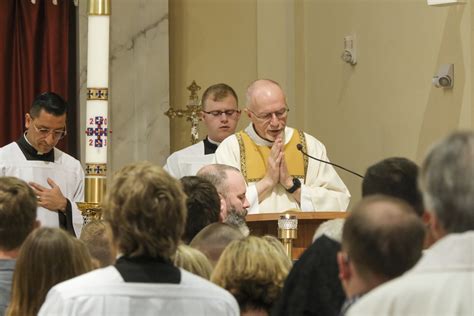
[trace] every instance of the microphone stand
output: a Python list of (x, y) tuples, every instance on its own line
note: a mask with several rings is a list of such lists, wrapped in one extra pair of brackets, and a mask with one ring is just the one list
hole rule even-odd
[(297, 144), (296, 146), (298, 151), (299, 151), (304, 155), (308, 157), (317, 161), (322, 162), (327, 164), (332, 165), (341, 169), (345, 171), (353, 174), (363, 179), (364, 177), (361, 175), (344, 167), (334, 163), (316, 158), (310, 155), (303, 151), (303, 147), (302, 144)]

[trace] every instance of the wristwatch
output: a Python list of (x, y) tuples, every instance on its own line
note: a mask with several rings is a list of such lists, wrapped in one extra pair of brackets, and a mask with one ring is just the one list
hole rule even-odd
[(301, 187), (301, 183), (299, 179), (295, 177), (291, 180), (293, 181), (293, 186), (285, 190), (288, 191), (286, 192), (293, 193)]

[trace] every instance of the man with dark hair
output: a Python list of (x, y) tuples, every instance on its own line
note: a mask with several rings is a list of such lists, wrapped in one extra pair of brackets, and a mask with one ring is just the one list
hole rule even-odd
[(424, 226), (421, 220), (415, 213), (412, 207), (401, 199), (380, 195), (373, 195), (362, 200), (353, 208), (345, 222), (343, 229), (342, 242), (342, 251), (338, 253), (339, 276), (347, 297), (347, 301), (342, 308), (341, 314), (344, 315), (348, 308), (360, 297), (374, 288), (387, 281), (399, 276), (414, 266), (421, 256), (424, 238)]
[(424, 211), (422, 196), (417, 184), (417, 180), (419, 168), (414, 162), (408, 159), (400, 157), (391, 157), (378, 162), (367, 169), (362, 184), (362, 196), (364, 197), (369, 195), (380, 194), (391, 196), (404, 200), (411, 205), (420, 217), (423, 215)]
[(55, 147), (59, 140), (63, 138), (66, 134), (67, 103), (58, 95), (52, 92), (46, 92), (36, 97), (29, 112), (25, 116), (25, 123), (26, 131), (17, 141), (0, 148), (0, 176), (15, 176), (29, 183), (32, 187), (38, 200), (38, 219), (43, 226), (63, 228), (76, 235), (80, 234), (83, 221), (81, 214), (75, 203), (83, 200), (83, 190), (84, 174), (80, 162)]
[(187, 215), (185, 231), (182, 239), (187, 244), (193, 239), (196, 234), (208, 225), (219, 221), (220, 216), (220, 200), (219, 195), (214, 185), (207, 180), (203, 178), (195, 176), (185, 176), (180, 179), (184, 192), (187, 196), (186, 203), (188, 212)]
[(249, 234), (249, 229), (244, 218), (247, 214), (247, 209), (250, 205), (246, 197), (246, 184), (242, 175), (238, 169), (231, 166), (220, 164), (211, 164), (206, 166), (205, 166), (198, 171), (197, 176), (201, 177), (209, 181), (215, 186), (220, 197), (221, 208), (220, 217), (222, 222), (235, 226), (241, 231), (243, 235), (248, 236)]
[(230, 293), (212, 283), (173, 265), (172, 259), (175, 254), (185, 228), (186, 212), (185, 195), (179, 182), (159, 167), (147, 162), (126, 165), (114, 177), (104, 203), (104, 217), (110, 224), (114, 242), (121, 256), (113, 266), (93, 271), (57, 285), (51, 289), (38, 315), (220, 315), (239, 315), (238, 305)]
[(415, 267), (402, 276), (376, 289), (364, 297), (349, 310), (349, 315), (473, 315), (473, 288), (474, 258), (473, 254), (474, 232), (474, 132), (457, 132), (444, 139), (431, 149), (422, 166), (419, 182), (425, 207), (431, 218), (429, 227), (436, 241), (424, 254)]
[(164, 169), (176, 178), (180, 178), (184, 176), (195, 175), (198, 170), (203, 166), (212, 163), (214, 159), (214, 154), (219, 144), (227, 137), (235, 132), (240, 116), (240, 111), (238, 108), (238, 98), (233, 88), (228, 85), (223, 83), (219, 83), (208, 87), (203, 94), (201, 103), (202, 107), (201, 118), (207, 129), (208, 136), (202, 141), (178, 151), (169, 156)]
[(235, 240), (244, 238), (244, 235), (234, 226), (223, 223), (212, 223), (204, 228), (194, 237), (190, 243), (190, 246), (199, 250), (206, 255), (213, 267), (215, 266), (226, 246)]
[(30, 232), (40, 224), (36, 221), (37, 205), (36, 198), (32, 189), (22, 180), (12, 177), (0, 177), (0, 315), (4, 315), (6, 309), (10, 299), (10, 295), (15, 262), (22, 244)]

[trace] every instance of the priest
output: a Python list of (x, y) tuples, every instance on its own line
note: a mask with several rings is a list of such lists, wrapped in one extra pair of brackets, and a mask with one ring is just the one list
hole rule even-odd
[(303, 132), (286, 126), (289, 109), (286, 103), (286, 99), (283, 91), (277, 82), (270, 80), (257, 80), (248, 86), (247, 95), (247, 106), (246, 111), (251, 121), (250, 125), (242, 131), (225, 139), (216, 151), (216, 163), (227, 164), (240, 169), (248, 184), (247, 197), (251, 205), (249, 213), (264, 213), (284, 211), (290, 209), (299, 209), (305, 211), (343, 211), (347, 208), (350, 197), (349, 191), (334, 169), (331, 165), (308, 159), (297, 150), (297, 145), (302, 144), (304, 150), (314, 157), (328, 161), (325, 145), (312, 136)]
[(214, 154), (218, 146), (225, 138), (234, 133), (240, 117), (240, 111), (238, 108), (238, 98), (233, 88), (226, 84), (221, 83), (210, 86), (206, 89), (202, 97), (202, 108), (201, 117), (207, 129), (208, 133), (207, 137), (202, 141), (176, 152), (169, 156), (164, 169), (173, 176), (178, 179), (185, 176), (194, 176), (201, 167), (213, 163), (214, 159)]
[(28, 182), (35, 192), (38, 202), (37, 218), (43, 226), (52, 227), (60, 227), (79, 237), (83, 222), (81, 214), (75, 203), (83, 200), (83, 194), (84, 174), (79, 161), (55, 147), (59, 140), (63, 138), (66, 134), (67, 103), (58, 95), (52, 92), (46, 92), (36, 97), (29, 112), (25, 116), (25, 123), (26, 131), (18, 140), (0, 148), (0, 176), (13, 176)]

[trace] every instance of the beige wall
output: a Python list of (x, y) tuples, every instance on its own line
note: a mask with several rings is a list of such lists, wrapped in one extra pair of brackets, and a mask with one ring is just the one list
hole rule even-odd
[[(389, 156), (405, 156), (420, 163), (428, 147), (436, 140), (457, 128), (471, 128), (473, 116), (471, 102), (472, 86), (471, 73), (472, 39), (471, 22), (474, 17), (471, 4), (443, 7), (430, 7), (423, 0), (173, 0), (170, 4), (170, 68), (171, 104), (177, 107), (186, 104), (187, 92), (184, 88), (194, 79), (204, 87), (219, 81), (227, 82), (237, 90), (243, 106), (244, 90), (247, 84), (258, 77), (270, 77), (282, 83), (288, 95), (288, 102), (291, 109), (289, 125), (304, 129), (325, 143), (331, 160), (361, 173), (372, 163)], [(451, 91), (434, 88), (431, 84), (431, 78), (442, 63), (455, 63), (455, 87)], [(358, 63), (353, 67), (340, 60), (344, 35), (356, 34), (358, 50)], [(171, 128), (171, 150), (186, 146), (188, 141), (189, 124), (181, 122)], [(339, 173), (353, 194), (353, 202), (360, 198), (360, 179), (341, 171)]]
[[(169, 0), (170, 22), (170, 104), (175, 108), (184, 108), (188, 103), (189, 91), (185, 89), (194, 79), (202, 88), (199, 95), (210, 85), (221, 82), (227, 83), (235, 89), (238, 95), (240, 105), (245, 104), (245, 87), (256, 75), (256, 36), (255, 31), (256, 25), (255, 10), (256, 4), (254, 0)], [(171, 126), (171, 152), (190, 145), (190, 123), (182, 119), (173, 119)], [(200, 134), (201, 139), (206, 135), (206, 131), (201, 127)], [(240, 127), (247, 123), (246, 119), (242, 116)]]

